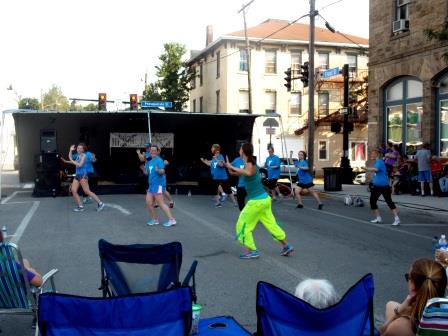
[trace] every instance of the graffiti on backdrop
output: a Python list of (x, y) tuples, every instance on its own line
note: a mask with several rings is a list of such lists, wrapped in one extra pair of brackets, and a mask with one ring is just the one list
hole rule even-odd
[[(145, 147), (145, 144), (149, 142), (149, 138), (147, 133), (110, 133), (110, 147), (135, 148), (141, 148)], [(152, 143), (157, 145), (162, 148), (174, 148), (174, 133), (151, 133)]]

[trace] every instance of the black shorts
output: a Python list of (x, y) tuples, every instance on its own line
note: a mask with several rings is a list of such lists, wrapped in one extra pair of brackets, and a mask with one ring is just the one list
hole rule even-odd
[(276, 188), (277, 187), (277, 183), (278, 179), (267, 179), (263, 181), (263, 183), (268, 189), (272, 190)]
[(88, 180), (88, 175), (84, 174), (78, 174), (74, 176), (76, 177), (74, 178), (78, 181), (82, 181), (80, 180), (84, 179)]
[(223, 190), (226, 194), (230, 194), (232, 193), (230, 187), (229, 181), (227, 179), (225, 180), (212, 180), (213, 182), (213, 186), (214, 190), (217, 190), (220, 184)]
[(314, 184), (312, 183), (305, 183), (307, 184), (299, 183), (298, 181), (297, 186), (303, 189), (308, 189), (314, 186)]

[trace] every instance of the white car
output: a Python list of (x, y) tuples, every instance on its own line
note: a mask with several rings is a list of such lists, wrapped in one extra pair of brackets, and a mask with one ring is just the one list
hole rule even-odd
[(355, 183), (358, 184), (365, 184), (366, 182), (366, 173), (359, 173), (361, 174), (357, 174), (354, 180)]

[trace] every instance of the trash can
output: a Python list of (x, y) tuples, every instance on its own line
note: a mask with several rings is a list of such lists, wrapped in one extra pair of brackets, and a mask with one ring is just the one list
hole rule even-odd
[(341, 172), (341, 168), (339, 167), (325, 167), (323, 168), (324, 174), (324, 190), (327, 191), (341, 191), (342, 189)]

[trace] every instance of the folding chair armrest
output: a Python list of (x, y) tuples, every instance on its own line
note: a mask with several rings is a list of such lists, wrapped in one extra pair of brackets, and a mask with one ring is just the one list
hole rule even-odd
[(38, 288), (42, 290), (48, 281), (50, 281), (52, 286), (52, 290), (54, 291), (55, 289), (54, 282), (54, 278), (53, 280), (54, 275), (58, 272), (58, 269), (52, 269), (44, 275), (42, 277), (42, 285)]

